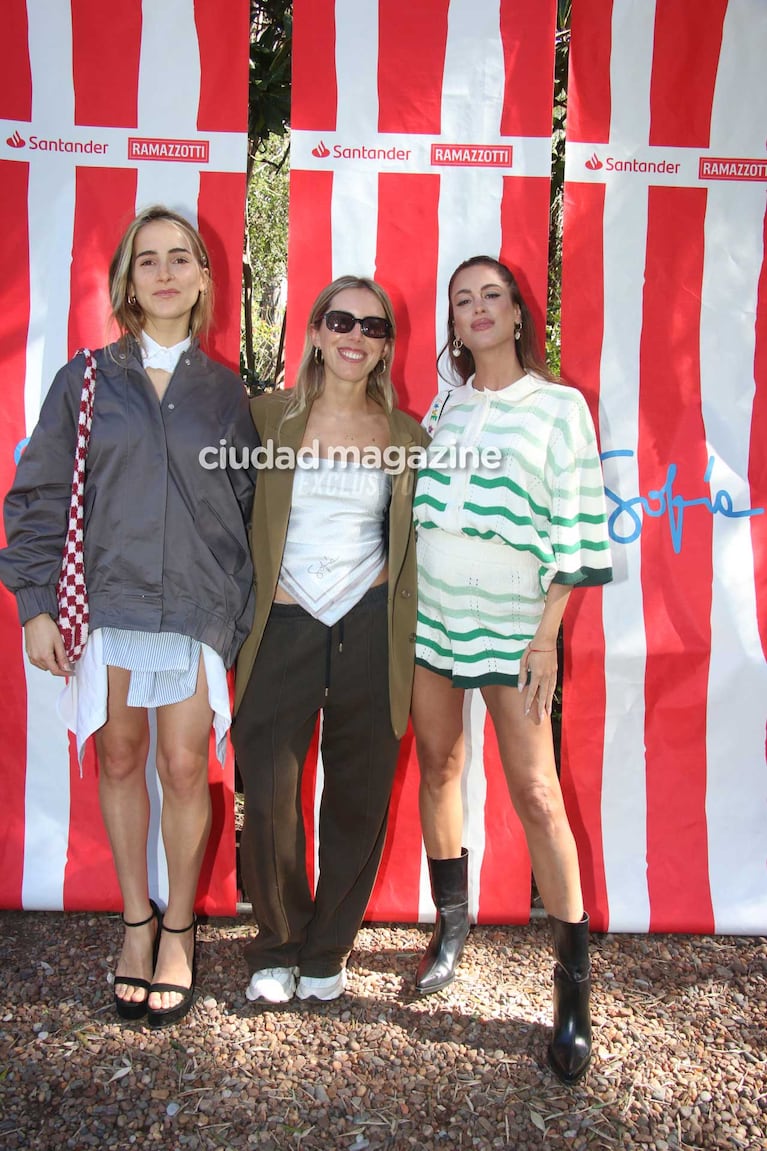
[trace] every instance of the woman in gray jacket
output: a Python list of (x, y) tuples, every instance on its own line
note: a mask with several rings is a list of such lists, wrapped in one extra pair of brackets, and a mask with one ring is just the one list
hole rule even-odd
[[(114, 999), (118, 1016), (160, 1026), (182, 1019), (191, 1005), (194, 986), (194, 902), (212, 816), (207, 771), (211, 722), (222, 754), (230, 718), (225, 672), (250, 628), (253, 612), (252, 570), (245, 524), (253, 499), (252, 471), (204, 466), (221, 439), (241, 450), (258, 444), (240, 378), (202, 353), (195, 338), (208, 327), (212, 313), (212, 284), (207, 250), (199, 234), (182, 216), (157, 205), (135, 217), (119, 243), (109, 273), (112, 314), (121, 334), (117, 342), (97, 352), (94, 412), (84, 489), (84, 553), (91, 631), (79, 663), (71, 666), (57, 624), (56, 587), (66, 531), (84, 364), (80, 355), (59, 371), (51, 387), (5, 503), (7, 547), (0, 552), (0, 578), (15, 594), (31, 665), (69, 679), (63, 699), (80, 754), (89, 735), (95, 733), (101, 808), (123, 897), (124, 943), (115, 974)], [(168, 904), (163, 918), (148, 894), (147, 847), (149, 804), (145, 776), (151, 706), (157, 709), (156, 763), (163, 794), (162, 831), (168, 867)]]

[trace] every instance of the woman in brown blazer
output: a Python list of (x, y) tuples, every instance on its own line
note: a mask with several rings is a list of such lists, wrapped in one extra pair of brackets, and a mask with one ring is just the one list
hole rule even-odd
[[(323, 289), (311, 310), (303, 356), (294, 389), (253, 400), (250, 408), (262, 443), (252, 525), (257, 617), (238, 661), (233, 739), (245, 792), (245, 822), (241, 843), (243, 878), (259, 930), (245, 950), (251, 975), (247, 998), (276, 1003), (298, 998), (335, 999), (346, 989), (345, 965), (370, 897), (383, 850), (392, 782), (410, 705), (417, 600), (412, 508), (414, 470), (427, 438), (417, 421), (398, 411), (390, 374), (396, 326), (389, 297), (374, 280), (345, 276)], [(313, 894), (307, 879), (301, 788), (304, 761), (320, 712), (322, 716), (321, 754), (324, 778), (319, 820), (319, 880)]]

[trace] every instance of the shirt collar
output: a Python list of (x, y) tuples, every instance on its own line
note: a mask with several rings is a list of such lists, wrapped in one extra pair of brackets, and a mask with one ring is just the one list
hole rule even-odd
[(182, 354), (191, 344), (191, 336), (171, 347), (164, 347), (157, 342), (143, 330), (141, 337), (141, 351), (144, 368), (155, 368), (173, 372)]
[(486, 395), (490, 399), (497, 399), (511, 403), (517, 403), (541, 388), (546, 381), (527, 372), (519, 379), (503, 388), (495, 390), (479, 390), (474, 387), (474, 375), (470, 376), (466, 385), (472, 395), (477, 397)]

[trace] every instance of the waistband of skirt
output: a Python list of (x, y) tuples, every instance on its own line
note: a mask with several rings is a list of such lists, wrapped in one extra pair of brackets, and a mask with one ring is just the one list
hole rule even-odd
[(494, 564), (508, 567), (511, 563), (515, 568), (531, 566), (537, 571), (540, 566), (539, 560), (528, 552), (519, 550), (498, 539), (483, 539), (479, 537), (447, 532), (438, 528), (420, 529), (418, 533), (418, 543), (425, 546), (447, 560), (464, 561), (481, 564)]

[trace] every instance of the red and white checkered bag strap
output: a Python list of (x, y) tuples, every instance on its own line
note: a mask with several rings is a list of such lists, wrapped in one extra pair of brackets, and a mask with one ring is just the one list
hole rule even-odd
[(69, 660), (76, 661), (82, 653), (88, 637), (89, 611), (86, 590), (84, 564), (84, 499), (85, 471), (93, 414), (95, 383), (97, 367), (95, 358), (89, 349), (83, 348), (78, 353), (84, 356), (86, 362), (79, 414), (67, 534), (62, 559), (62, 566), (57, 588), (59, 612), (58, 622)]

